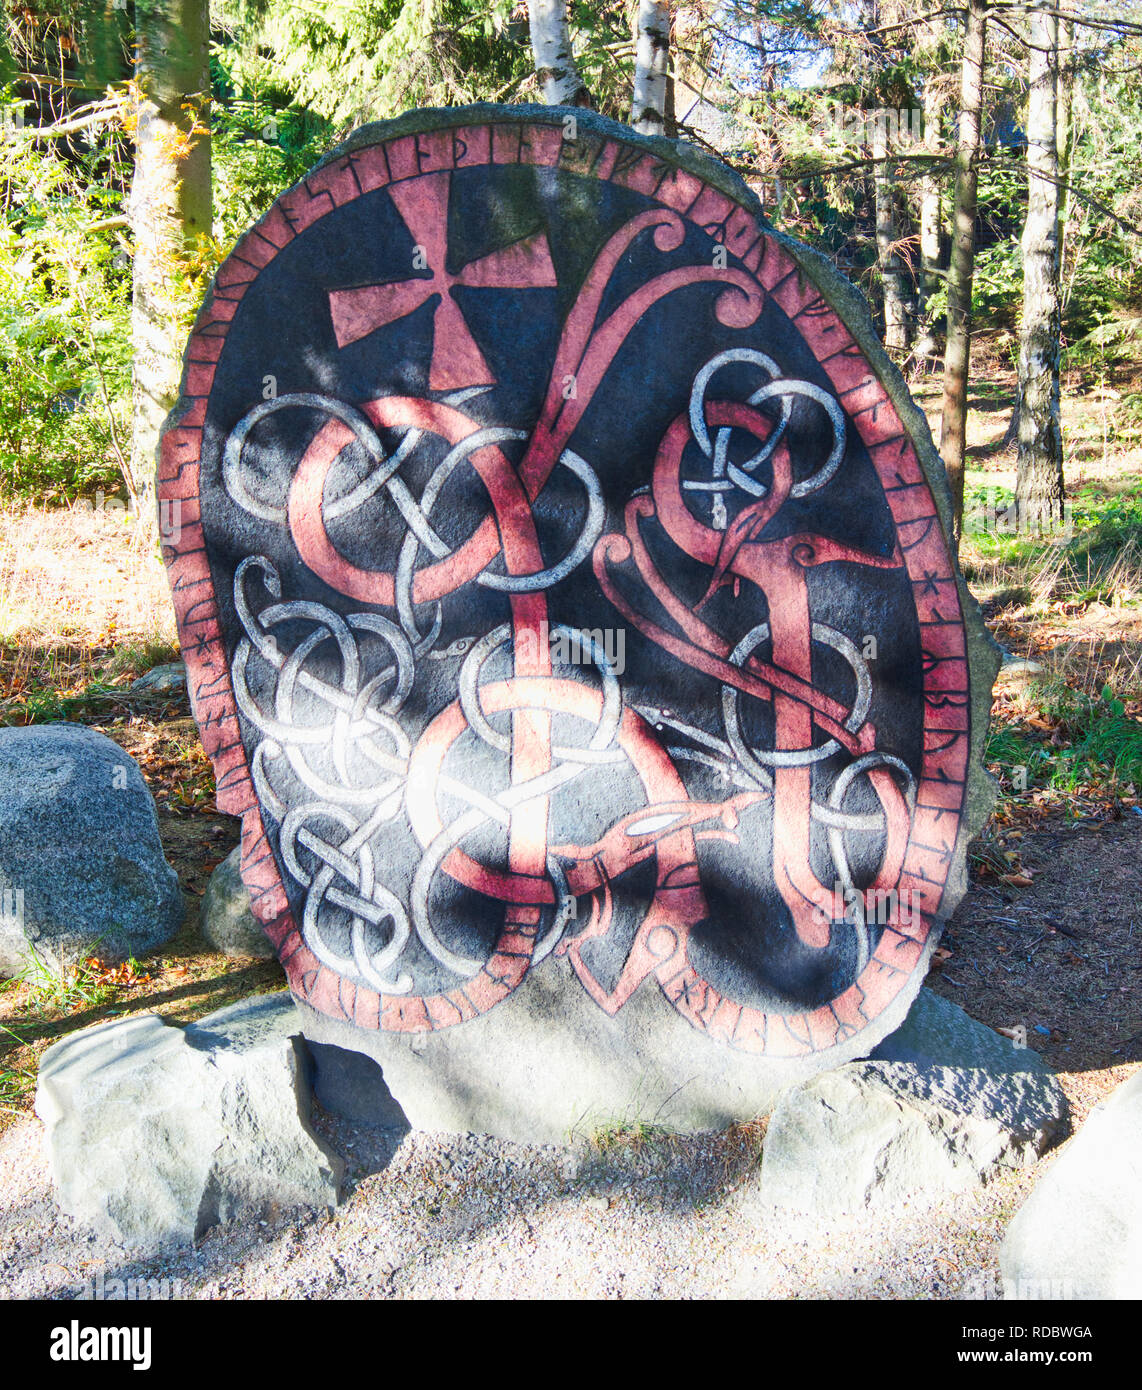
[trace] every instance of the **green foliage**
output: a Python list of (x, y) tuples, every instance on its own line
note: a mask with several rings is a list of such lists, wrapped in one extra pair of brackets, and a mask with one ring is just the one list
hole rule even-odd
[[(352, 126), (424, 106), (538, 99), (524, 5), (514, 0), (214, 0), (212, 64), (215, 226), (195, 255), (173, 270), (190, 316), (220, 258), (253, 221)], [(29, 141), (6, 124), (0, 150), (0, 491), (62, 496), (114, 485), (129, 432), (130, 242), (120, 228), (89, 229), (124, 211), (132, 155), (126, 131), (108, 125), (69, 140)], [(916, 14), (898, 0), (882, 0), (883, 40), (874, 53), (849, 10), (811, 0), (703, 0), (680, 11), (675, 56), (680, 103), (696, 95), (724, 114), (736, 148), (726, 152), (761, 189), (770, 218), (823, 251), (859, 284), (874, 291), (878, 277), (869, 151), (837, 122), (877, 108), (915, 109), (934, 90), (944, 155), (954, 142), (961, 25), (950, 21), (907, 27)], [(1086, 32), (1074, 92), (1073, 181), (1063, 262), (1065, 365), (1102, 367), (1137, 357), (1142, 331), (1142, 61), (1142, 39)], [(133, 6), (98, 0), (33, 0), (19, 9), (8, 5), (0, 55), (0, 103), (42, 125), (128, 77)], [(1026, 52), (1002, 27), (990, 31), (988, 145), (981, 163), (974, 315), (979, 332), (1011, 334), (1018, 326), (1023, 271), (1019, 237), (1027, 193), (1019, 136)], [(570, 0), (569, 17), (581, 73), (599, 110), (625, 120), (631, 101), (634, 0)], [(910, 161), (917, 152), (904, 140), (895, 166), (897, 254), (916, 279), (921, 178), (935, 168), (948, 214), (949, 166)], [(941, 288), (925, 305), (924, 317), (939, 328), (947, 311)], [(46, 74), (43, 83), (12, 85), (20, 70)], [(1124, 435), (1132, 425), (1129, 401), (1121, 412)]]
[[(115, 440), (123, 441), (128, 426), (130, 262), (126, 244), (113, 228), (91, 231), (91, 226), (122, 210), (121, 148), (115, 134), (100, 137), (80, 155), (38, 146), (9, 126), (0, 142), (0, 361), (0, 491), (71, 495), (80, 489), (116, 480), (120, 469)], [(14, 109), (10, 93), (4, 109)]]
[(1124, 45), (1111, 71), (1101, 66), (1081, 74), (1077, 101), (1079, 133), (1075, 177), (1089, 200), (1077, 199), (1064, 280), (1067, 303), (1067, 334), (1074, 345), (1069, 364), (1104, 357), (1132, 360), (1137, 356), (1138, 321), (1142, 303), (1142, 238), (1136, 229), (1142, 220), (1138, 189), (1142, 181), (1142, 75), (1139, 71), (1142, 41), (1135, 39)]
[[(1023, 262), (1019, 239), (1013, 236), (976, 253), (972, 292), (973, 320), (979, 328), (993, 331), (1000, 328), (1013, 331), (1017, 328), (1019, 307), (1022, 295)], [(939, 324), (947, 318), (947, 284), (942, 281), (928, 301), (929, 317)]]
[(234, 95), (215, 98), (212, 143), (212, 164), (216, 235), (221, 247), (227, 249), (267, 210), (278, 195), (298, 181), (325, 154), (334, 141), (330, 121), (290, 104), (282, 93), (256, 98)]
[[(8, 85), (20, 71), (45, 74), (57, 82), (66, 82), (71, 89), (94, 95), (101, 93), (107, 85), (126, 81), (131, 75), (131, 29), (135, 5), (127, 0), (24, 0), (4, 5), (3, 27), (0, 31), (0, 84)], [(45, 92), (36, 92), (37, 103), (42, 102)]]
[[(595, 108), (603, 114), (624, 122), (629, 119), (632, 99), (632, 77), (634, 64), (633, 7), (624, 0), (572, 0), (568, 10), (575, 54), (581, 78), (591, 95)], [(539, 99), (529, 94), (529, 99)]]
[(337, 132), (368, 121), (392, 117), (411, 107), (455, 105), (482, 100), (512, 100), (532, 72), (526, 22), (513, 17), (516, 7), (507, 0), (435, 0), (432, 4), (392, 0), (317, 0), (305, 6), (279, 6), (267, 0), (223, 0), (218, 16), (225, 36), (214, 56), (234, 92), (263, 103), (277, 98), (326, 119)]

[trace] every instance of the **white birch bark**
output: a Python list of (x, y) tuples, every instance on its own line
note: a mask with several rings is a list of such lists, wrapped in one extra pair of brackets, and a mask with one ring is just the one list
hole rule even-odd
[(668, 78), (670, 42), (670, 16), (668, 4), (655, 0), (640, 0), (636, 32), (636, 63), (630, 124), (642, 134), (659, 135), (664, 133)]
[(529, 0), (528, 9), (530, 35), (536, 69), (545, 103), (552, 105), (590, 106), (590, 98), (578, 72), (573, 52), (564, 0)]

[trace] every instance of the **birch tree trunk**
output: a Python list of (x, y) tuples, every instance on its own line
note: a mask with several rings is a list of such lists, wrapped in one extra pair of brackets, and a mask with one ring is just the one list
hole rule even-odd
[(672, 54), (668, 54), (664, 116), (664, 132), (667, 137), (676, 139), (678, 135), (677, 116), (677, 98), (675, 68)]
[(529, 0), (528, 9), (530, 37), (537, 72), (545, 104), (591, 107), (591, 100), (577, 70), (568, 26), (566, 0)]
[(1058, 22), (1042, 2), (1031, 12), (1027, 133), (1028, 201), (1022, 244), (1024, 274), (1022, 322), (1018, 368), (1018, 451), (1015, 496), (1019, 527), (1037, 531), (1062, 520), (1064, 492), (1060, 406), (1059, 352), (1060, 348), (1058, 134), (1057, 127)]
[(636, 62), (630, 123), (635, 130), (647, 135), (660, 135), (664, 133), (669, 68), (670, 36), (670, 17), (668, 4), (655, 0), (640, 0), (636, 31)]
[(948, 309), (940, 448), (952, 493), (954, 541), (958, 544), (963, 520), (967, 398), (970, 357), (972, 293), (974, 267), (981, 116), (986, 35), (986, 12), (984, 0), (968, 0), (961, 78), (961, 95), (955, 171), (951, 256), (948, 277)]
[(184, 342), (177, 279), (179, 261), (196, 237), (210, 233), (212, 224), (208, 0), (149, 0), (136, 6), (138, 109), (134, 174), (128, 206), (134, 246), (131, 332), (133, 356), (133, 428), (129, 483), (135, 510), (144, 521), (155, 519), (156, 453), (162, 421), (177, 400)]

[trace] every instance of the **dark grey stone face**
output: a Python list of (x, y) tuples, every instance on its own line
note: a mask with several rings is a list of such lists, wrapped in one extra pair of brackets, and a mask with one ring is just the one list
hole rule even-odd
[(467, 1030), (544, 971), (565, 974), (616, 1025), (639, 987), (716, 1046), (808, 1068), (868, 1050), (907, 1009), (958, 884), (973, 743), (969, 638), (957, 574), (944, 541), (930, 445), (850, 289), (761, 225), (745, 192), (721, 166), (580, 112), (480, 108), (419, 115), (362, 132), (281, 199), (224, 264), (188, 348), (183, 400), (164, 434), (159, 492), (179, 532), (167, 549), (197, 719), (218, 771), (219, 806), (245, 817), (243, 876), (300, 1000), (355, 1029), (409, 1036)]

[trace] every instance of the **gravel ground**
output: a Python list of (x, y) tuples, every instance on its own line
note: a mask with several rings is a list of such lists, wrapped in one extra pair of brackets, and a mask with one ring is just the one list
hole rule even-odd
[(59, 1213), (53, 1202), (38, 1120), (22, 1120), (0, 1135), (0, 1298), (80, 1298), (88, 1280), (175, 1279), (183, 1299), (740, 1298), (952, 1299), (985, 1295), (998, 1276), (996, 1252), (1003, 1228), (1043, 1167), (1003, 1175), (982, 1191), (949, 1197), (940, 1203), (829, 1221), (781, 1215), (764, 1201), (757, 1177), (762, 1125), (684, 1138), (616, 1141), (600, 1152), (522, 1146), (480, 1136), (381, 1131), (320, 1115), (315, 1125), (348, 1162), (347, 1196), (335, 1213), (286, 1213), (214, 1229), (192, 1248), (173, 1248), (142, 1261), (87, 1233)]

